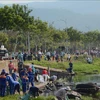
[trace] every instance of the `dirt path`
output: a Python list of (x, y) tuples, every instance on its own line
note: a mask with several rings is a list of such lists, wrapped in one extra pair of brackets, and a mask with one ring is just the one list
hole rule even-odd
[[(1, 73), (2, 69), (5, 69), (8, 73), (8, 65), (10, 60), (3, 60), (1, 61), (0, 62), (0, 71)], [(17, 60), (12, 60), (12, 62), (13, 62), (15, 67), (17, 67)]]

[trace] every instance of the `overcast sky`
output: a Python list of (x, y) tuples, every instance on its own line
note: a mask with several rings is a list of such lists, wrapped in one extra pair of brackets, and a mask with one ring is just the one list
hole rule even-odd
[(61, 1), (59, 0), (0, 0), (0, 3), (4, 4), (8, 4), (9, 2), (9, 4), (14, 3), (23, 3), (36, 2), (52, 2)]
[[(29, 2), (33, 3), (34, 6), (34, 1), (36, 4), (36, 2), (42, 5), (41, 6), (37, 6), (37, 7), (41, 7), (44, 8), (42, 7), (47, 8), (45, 7), (50, 8), (58, 8), (65, 9), (76, 12), (81, 13), (88, 13), (86, 14), (90, 13), (94, 14), (97, 13), (95, 14), (100, 14), (100, 0), (0, 0), (1, 5), (2, 4), (6, 4), (21, 3), (31, 3)], [(47, 1), (48, 2), (50, 2), (50, 4), (46, 6)]]

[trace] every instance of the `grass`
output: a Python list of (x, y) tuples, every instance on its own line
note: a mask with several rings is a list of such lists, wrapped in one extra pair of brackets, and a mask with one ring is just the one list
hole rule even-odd
[[(93, 59), (93, 63), (92, 64), (88, 64), (83, 56), (81, 56), (77, 59), (79, 60), (74, 60), (74, 56), (72, 59), (73, 64), (73, 68), (74, 72), (78, 73), (76, 74), (84, 73), (91, 74), (100, 73), (100, 58), (95, 58)], [(67, 70), (65, 69), (69, 67), (68, 63), (69, 64), (70, 63), (66, 60), (63, 62), (49, 61), (47, 61), (43, 59), (40, 61), (35, 60), (31, 61), (26, 61), (25, 64), (31, 64), (33, 61), (35, 65), (40, 65), (41, 66), (48, 67), (49, 66), (51, 68), (55, 68), (63, 70)]]
[[(40, 96), (36, 98), (31, 98), (28, 100), (56, 100), (54, 96), (50, 96), (46, 97), (42, 96)], [(8, 95), (10, 96), (0, 97), (0, 100), (20, 100), (18, 99), (19, 95)], [(94, 99), (92, 97), (84, 96), (82, 96), (82, 100), (92, 100)], [(95, 99), (93, 100), (98, 100), (99, 99)], [(70, 100), (71, 100), (71, 99), (70, 98)]]
[[(4, 97), (0, 97), (0, 100), (20, 100), (17, 98), (21, 97), (17, 94), (15, 95), (9, 95)], [(40, 96), (36, 98), (31, 98), (28, 100), (55, 100), (55, 97), (53, 96), (43, 97), (45, 96)]]
[(1, 97), (0, 96), (0, 100), (18, 100), (19, 95), (7, 95), (9, 96)]

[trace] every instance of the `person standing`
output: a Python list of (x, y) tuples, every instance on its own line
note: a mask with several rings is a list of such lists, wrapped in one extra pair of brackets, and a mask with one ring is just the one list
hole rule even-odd
[(4, 97), (5, 96), (6, 86), (6, 79), (5, 72), (2, 72), (0, 76), (0, 96)]
[(70, 73), (72, 73), (73, 69), (73, 64), (70, 60), (69, 64), (69, 68), (66, 70)]
[(23, 55), (23, 61), (26, 61), (27, 53), (26, 55), (26, 51)]
[(28, 73), (29, 77), (28, 75), (29, 81), (30, 84), (31, 82), (31, 86), (34, 86), (34, 73), (32, 72), (32, 68), (30, 68), (28, 69)]
[(50, 59), (50, 57), (51, 55), (49, 50), (46, 54), (48, 62)]
[(23, 93), (26, 93), (27, 89), (27, 85), (29, 82), (29, 80), (26, 74), (22, 77), (22, 89)]
[(38, 52), (38, 61), (42, 61), (41, 60), (42, 53), (40, 49)]
[(19, 61), (23, 62), (23, 53), (19, 52), (17, 58)]
[(23, 63), (24, 62), (20, 61), (18, 63), (18, 71), (20, 78), (21, 76), (21, 72), (23, 69)]
[(27, 69), (25, 67), (22, 71), (21, 69), (20, 76), (21, 79), (24, 75), (27, 75), (28, 78), (28, 76)]
[(9, 74), (12, 74), (12, 70), (14, 69), (14, 65), (12, 61), (10, 61), (8, 65), (9, 70)]
[(15, 68), (14, 67), (14, 72), (12, 74), (12, 79), (13, 77), (14, 81), (17, 81), (17, 77), (18, 77), (17, 73), (17, 69)]
[(35, 70), (34, 63), (31, 63), (30, 67), (32, 70), (33, 74), (35, 74)]
[(72, 55), (68, 54), (67, 59), (69, 62), (71, 60), (71, 56)]

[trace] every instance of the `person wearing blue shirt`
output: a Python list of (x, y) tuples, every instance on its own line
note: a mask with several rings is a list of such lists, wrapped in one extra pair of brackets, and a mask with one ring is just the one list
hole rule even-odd
[(22, 89), (23, 93), (26, 93), (27, 89), (27, 85), (29, 81), (29, 80), (26, 74), (22, 77)]
[(12, 79), (13, 77), (14, 81), (17, 81), (17, 78), (18, 76), (16, 72), (18, 70), (15, 68), (13, 73), (12, 74)]
[(29, 68), (28, 74), (29, 76), (28, 75), (29, 80), (29, 84), (30, 82), (33, 87), (34, 85), (34, 81), (33, 83), (34, 79), (34, 75), (32, 71), (32, 68)]
[(5, 72), (2, 72), (0, 76), (0, 96), (4, 97), (5, 96), (6, 86), (6, 79)]
[[(19, 82), (16, 81), (15, 82), (11, 75), (7, 74), (6, 79), (8, 81), (9, 87), (10, 88), (10, 93), (11, 95), (14, 94), (15, 91), (15, 89), (19, 90), (20, 89)], [(16, 88), (17, 85), (17, 88)], [(18, 89), (17, 88), (18, 88)], [(18, 91), (19, 92), (19, 91)]]
[(27, 70), (25, 67), (21, 72), (20, 75), (21, 79), (24, 75), (27, 75), (28, 77)]
[(1, 74), (3, 73), (7, 74), (6, 73), (5, 69), (2, 69)]

